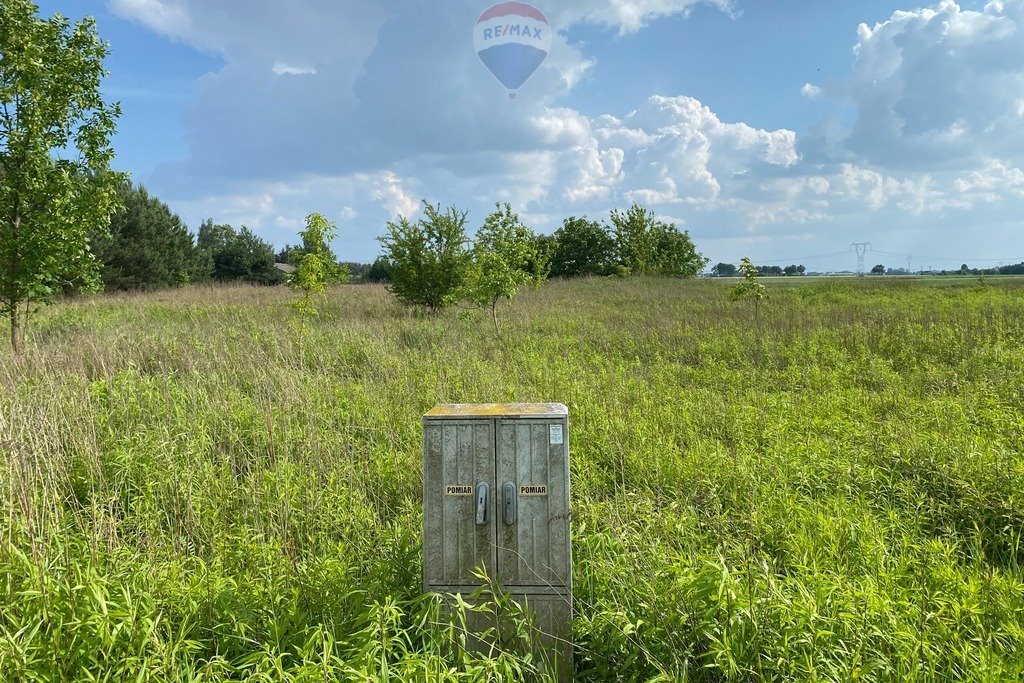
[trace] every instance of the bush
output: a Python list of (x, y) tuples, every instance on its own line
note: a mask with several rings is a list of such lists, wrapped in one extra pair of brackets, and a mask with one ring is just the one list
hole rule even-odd
[(408, 305), (424, 307), (434, 312), (444, 309), (457, 301), (465, 286), (470, 257), (466, 247), (465, 228), (467, 213), (452, 207), (442, 213), (440, 207), (424, 202), (424, 217), (415, 223), (404, 217), (387, 223), (387, 234), (378, 238), (384, 249), (383, 257), (389, 265), (390, 284), (389, 289), (399, 300)]
[(605, 225), (585, 218), (569, 217), (555, 233), (555, 247), (551, 259), (550, 275), (557, 277), (600, 276), (612, 274), (615, 263), (615, 241)]
[(697, 252), (688, 232), (681, 232), (674, 226), (656, 219), (652, 212), (635, 203), (626, 212), (612, 211), (611, 218), (614, 228), (614, 242), (619, 263), (629, 269), (631, 273), (639, 275), (656, 275), (692, 277), (700, 273), (709, 261)]

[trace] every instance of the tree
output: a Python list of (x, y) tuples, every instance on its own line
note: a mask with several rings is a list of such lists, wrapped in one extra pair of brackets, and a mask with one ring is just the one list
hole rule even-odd
[(389, 265), (390, 284), (389, 289), (401, 302), (412, 306), (422, 306), (436, 313), (457, 301), (465, 284), (469, 262), (465, 230), (467, 212), (451, 207), (442, 213), (439, 205), (435, 207), (424, 201), (424, 217), (415, 223), (404, 217), (386, 224), (387, 234), (378, 238), (384, 249), (383, 257)]
[(755, 320), (758, 316), (760, 303), (768, 298), (765, 286), (757, 281), (758, 270), (747, 256), (742, 258), (739, 270), (744, 279), (729, 290), (729, 298), (734, 301), (753, 300), (755, 308)]
[[(317, 315), (313, 298), (323, 294), (328, 284), (339, 281), (342, 276), (339, 272), (339, 266), (335, 257), (327, 245), (336, 237), (336, 225), (318, 213), (312, 213), (306, 218), (305, 229), (299, 233), (303, 240), (303, 252), (299, 258), (297, 266), (290, 283), (293, 289), (302, 292), (302, 298), (294, 303), (294, 307), (302, 314), (313, 316)], [(347, 276), (347, 270), (343, 270), (343, 275)]]
[(697, 252), (688, 232), (681, 232), (674, 226), (656, 219), (652, 212), (635, 203), (624, 213), (614, 209), (611, 214), (616, 251), (619, 262), (633, 274), (691, 277), (702, 271), (709, 261)]
[(551, 257), (550, 276), (557, 277), (602, 276), (613, 273), (615, 262), (615, 240), (604, 225), (586, 218), (568, 217), (554, 234), (555, 245)]
[(390, 263), (383, 257), (378, 257), (373, 263), (365, 275), (364, 278), (366, 282), (375, 283), (382, 283), (390, 281)]
[(711, 272), (714, 277), (735, 277), (738, 272), (738, 268), (734, 264), (726, 263), (718, 263), (713, 267)]
[(101, 263), (101, 279), (106, 290), (128, 290), (161, 288), (206, 280), (212, 275), (213, 265), (210, 257), (195, 246), (192, 235), (178, 217), (162, 202), (148, 193), (145, 188), (126, 181), (118, 189), (123, 208), (112, 216), (109, 231), (99, 230), (91, 240), (92, 251)]
[(547, 273), (546, 265), (536, 266), (539, 261), (535, 237), (532, 231), (522, 223), (518, 215), (513, 212), (510, 204), (496, 205), (496, 211), (489, 215), (477, 233), (471, 253), (471, 262), (466, 285), (466, 299), (480, 306), (489, 308), (494, 326), (497, 330), (497, 305), (503, 299), (510, 300), (522, 287), (541, 282)]
[(104, 231), (117, 204), (117, 188), (124, 176), (108, 170), (113, 154), (110, 143), (121, 108), (105, 103), (99, 90), (108, 48), (96, 33), (94, 21), (89, 17), (73, 25), (58, 15), (47, 20), (37, 17), (38, 7), (29, 0), (3, 0), (0, 16), (0, 230), (0, 313), (9, 319), (12, 351), (20, 355), (23, 317), (73, 283), (81, 290), (99, 289), (98, 265), (89, 248), (89, 235)]
[(285, 279), (282, 273), (274, 267), (275, 257), (272, 246), (243, 225), (237, 232), (231, 225), (215, 224), (209, 219), (200, 226), (198, 238), (198, 247), (208, 253), (213, 263), (213, 277), (219, 281), (240, 281), (266, 285), (281, 284)]
[(884, 275), (886, 271), (885, 265), (880, 264), (875, 266), (871, 269), (871, 273), (877, 275)]
[(658, 221), (654, 223), (653, 228), (655, 240), (655, 256), (654, 273), (665, 276), (682, 277), (687, 278), (694, 277), (704, 270), (708, 263), (708, 259), (699, 254), (688, 233), (679, 231), (674, 225)]

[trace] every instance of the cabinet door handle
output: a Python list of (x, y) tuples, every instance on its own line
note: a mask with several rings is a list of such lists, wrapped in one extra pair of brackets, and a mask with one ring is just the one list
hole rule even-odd
[(488, 491), (488, 484), (484, 482), (479, 482), (476, 487), (476, 498), (477, 502), (476, 517), (476, 524), (482, 525), (487, 523)]
[(517, 521), (517, 496), (515, 483), (510, 481), (505, 483), (503, 488), (504, 518), (504, 523), (509, 526), (514, 525)]

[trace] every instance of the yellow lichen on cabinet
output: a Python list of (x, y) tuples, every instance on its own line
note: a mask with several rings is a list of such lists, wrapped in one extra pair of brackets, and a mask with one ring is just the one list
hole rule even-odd
[(484, 404), (442, 404), (436, 406), (424, 415), (425, 418), (466, 417), (565, 417), (568, 412), (565, 405), (558, 403), (525, 404), (513, 403), (488, 403)]

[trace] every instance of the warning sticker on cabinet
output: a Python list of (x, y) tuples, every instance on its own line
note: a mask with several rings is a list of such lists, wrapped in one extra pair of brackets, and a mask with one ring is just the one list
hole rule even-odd
[(561, 445), (564, 441), (563, 426), (559, 424), (553, 424), (549, 426), (549, 443), (552, 445)]
[(445, 490), (445, 495), (450, 496), (468, 496), (473, 495), (473, 487), (470, 485), (446, 485)]

